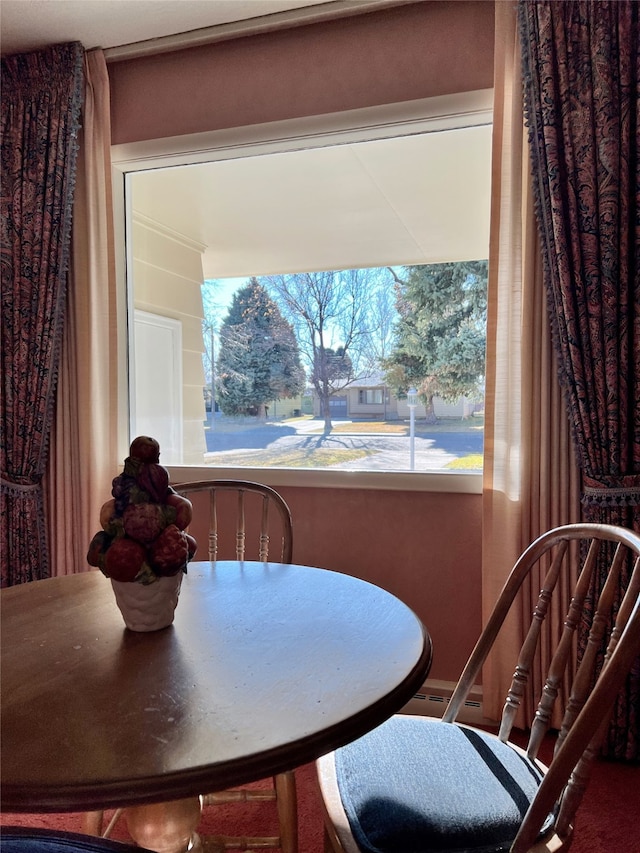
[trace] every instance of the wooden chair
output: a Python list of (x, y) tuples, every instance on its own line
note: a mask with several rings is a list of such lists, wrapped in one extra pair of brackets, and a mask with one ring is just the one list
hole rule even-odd
[[(175, 491), (191, 500), (194, 505), (194, 515), (198, 516), (198, 509), (206, 510), (206, 506), (198, 506), (199, 496), (204, 495), (208, 500), (208, 557), (198, 551), (197, 559), (227, 559), (268, 561), (270, 555), (274, 562), (291, 563), (293, 547), (293, 530), (290, 509), (277, 491), (266, 485), (242, 480), (214, 480), (179, 484), (174, 486)], [(274, 533), (279, 538), (279, 544), (277, 549), (270, 546)]]
[[(345, 853), (416, 851), (431, 853), (450, 851), (506, 853), (553, 853), (570, 848), (574, 818), (587, 784), (591, 762), (600, 747), (616, 696), (640, 651), (640, 535), (619, 527), (595, 524), (562, 525), (540, 536), (519, 558), (467, 663), (441, 719), (398, 714), (366, 736), (318, 760), (317, 765), (325, 812), (325, 851)], [(541, 592), (532, 603), (533, 617), (517, 660), (497, 735), (455, 721), (512, 606), (521, 614), (520, 592), (530, 573)], [(508, 740), (526, 691), (536, 706), (525, 751)], [(536, 757), (559, 696), (564, 698), (554, 756), (547, 769)], [(549, 641), (542, 658), (550, 658), (545, 682), (538, 691), (532, 683), (532, 662)], [(588, 615), (591, 578), (606, 560), (607, 581)], [(577, 627), (587, 626), (590, 636), (580, 663), (576, 662)], [(550, 636), (545, 618), (549, 613), (566, 614), (556, 636)], [(564, 594), (571, 604), (559, 609), (556, 599)], [(621, 591), (621, 578), (629, 578), (624, 595)], [(578, 573), (579, 555), (585, 560)], [(604, 659), (598, 678), (594, 674)]]
[[(190, 528), (199, 543), (196, 559), (215, 561), (219, 559), (269, 561), (291, 563), (293, 548), (293, 527), (289, 507), (277, 491), (263, 484), (240, 480), (211, 480), (185, 483), (174, 485), (175, 492), (190, 499), (194, 506), (194, 521)], [(294, 772), (290, 771), (275, 776), (270, 787), (241, 788), (202, 795), (203, 807), (225, 803), (240, 803), (274, 801), (277, 811), (279, 827), (278, 835), (254, 837), (234, 836), (207, 836), (202, 838), (207, 850), (280, 848), (283, 853), (298, 853), (297, 799)], [(90, 812), (85, 817), (83, 828), (85, 832), (100, 834), (102, 829), (102, 812)], [(200, 531), (205, 531), (207, 542), (205, 550)], [(112, 819), (108, 832), (115, 823)]]
[[(199, 495), (204, 495), (208, 504), (208, 559), (251, 559), (265, 562), (270, 558), (276, 562), (291, 563), (293, 547), (293, 528), (289, 507), (277, 491), (263, 484), (238, 480), (216, 480), (185, 483), (174, 486), (177, 492), (191, 500), (194, 505), (194, 516), (198, 515)], [(207, 794), (203, 798), (203, 806), (226, 803), (275, 801), (278, 815), (279, 835), (248, 838), (224, 836), (207, 836), (204, 841), (221, 849), (241, 849), (280, 847), (283, 853), (298, 853), (297, 804), (294, 772), (290, 771), (275, 776), (271, 788), (243, 788)], [(271, 547), (273, 537), (277, 537), (277, 547)]]

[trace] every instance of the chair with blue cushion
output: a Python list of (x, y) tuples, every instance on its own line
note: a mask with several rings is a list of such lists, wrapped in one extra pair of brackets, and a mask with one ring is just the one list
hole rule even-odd
[[(356, 741), (318, 760), (317, 765), (325, 813), (325, 853), (555, 853), (569, 848), (576, 813), (587, 784), (591, 762), (600, 749), (616, 697), (640, 653), (640, 536), (620, 527), (587, 523), (559, 527), (542, 535), (520, 556), (466, 665), (441, 719), (399, 714)], [(529, 627), (523, 627), (524, 644), (514, 651), (514, 677), (509, 688), (497, 735), (456, 721), (509, 612), (534, 614)], [(546, 767), (536, 756), (553, 722), (558, 731), (553, 758)], [(536, 709), (526, 727), (529, 734), (526, 748), (520, 748), (511, 740), (527, 706)], [(532, 673), (540, 669), (533, 662), (548, 659), (546, 681), (537, 689)], [(588, 641), (578, 661), (578, 629), (588, 631)], [(541, 593), (527, 605), (521, 598), (535, 583)], [(548, 613), (555, 613), (558, 630), (550, 630)]]

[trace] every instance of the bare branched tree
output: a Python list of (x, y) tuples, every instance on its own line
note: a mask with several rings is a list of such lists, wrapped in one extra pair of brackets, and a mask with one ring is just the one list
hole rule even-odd
[(203, 356), (203, 367), (208, 390), (211, 401), (212, 418), (215, 419), (215, 361), (217, 357), (217, 338), (223, 317), (227, 310), (217, 297), (218, 280), (206, 280), (201, 289), (204, 315), (202, 323), (204, 351)]
[[(260, 280), (265, 284), (296, 332), (302, 357), (306, 363), (308, 375), (318, 397), (326, 433), (332, 429), (330, 399), (340, 393), (356, 380), (370, 375), (377, 366), (381, 341), (391, 331), (387, 324), (393, 325), (393, 317), (382, 319), (385, 299), (377, 294), (385, 287), (391, 292), (390, 278), (386, 270), (370, 269), (353, 269), (349, 270), (300, 273), (270, 276)], [(376, 305), (380, 311), (372, 310)]]

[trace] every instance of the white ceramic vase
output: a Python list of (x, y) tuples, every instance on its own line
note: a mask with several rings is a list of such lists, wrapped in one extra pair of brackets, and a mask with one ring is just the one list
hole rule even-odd
[(134, 582), (122, 582), (111, 579), (117, 605), (120, 610), (127, 628), (133, 631), (144, 632), (159, 630), (172, 624), (182, 582), (183, 572), (181, 571), (173, 576), (159, 578), (156, 582), (146, 585)]

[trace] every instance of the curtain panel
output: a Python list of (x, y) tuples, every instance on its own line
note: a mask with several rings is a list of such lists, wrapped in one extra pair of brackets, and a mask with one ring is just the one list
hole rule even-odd
[[(483, 621), (487, 620), (509, 572), (524, 549), (539, 535), (554, 527), (579, 520), (579, 474), (572, 454), (569, 424), (559, 383), (545, 301), (541, 254), (534, 213), (523, 112), (521, 66), (516, 5), (500, 2), (495, 7), (494, 100), (486, 371), (482, 557)], [(487, 717), (498, 721), (515, 670), (514, 649), (521, 647), (542, 582), (542, 571), (525, 590), (521, 618), (509, 617), (483, 670), (483, 708)], [(519, 726), (531, 719), (566, 608), (550, 615), (548, 637), (532, 669), (529, 684), (518, 719)], [(559, 711), (553, 723), (559, 724)]]
[(117, 329), (116, 282), (110, 147), (111, 143), (109, 80), (103, 50), (86, 51), (84, 62), (85, 68), (83, 118), (79, 140), (65, 331), (60, 365), (55, 416), (51, 434), (47, 471), (44, 481), (51, 573), (55, 576), (89, 570), (86, 555), (102, 505), (110, 494), (113, 472), (118, 466)]
[(78, 133), (83, 95), (83, 47), (78, 43), (70, 43), (31, 53), (2, 58), (2, 120), (1, 159), (2, 181), (1, 329), (0, 352), (2, 381), (0, 467), (0, 493), (2, 572), (2, 587), (45, 577), (49, 574), (42, 481), (46, 464), (63, 328)]
[[(640, 67), (640, 4), (631, 0), (592, 2), (585, 0), (522, 0), (519, 10), (525, 101), (537, 218), (542, 242), (548, 308), (582, 481), (582, 513), (584, 520), (617, 524), (640, 531), (640, 163), (639, 159)], [(639, 759), (638, 708), (640, 701), (640, 663), (619, 698), (604, 749), (610, 757)], [(600, 587), (604, 580), (601, 574), (594, 581)]]

